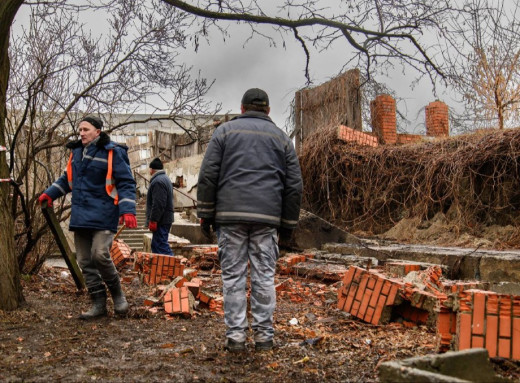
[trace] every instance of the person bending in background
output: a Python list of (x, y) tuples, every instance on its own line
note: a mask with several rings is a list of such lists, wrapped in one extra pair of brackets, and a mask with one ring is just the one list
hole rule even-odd
[(174, 220), (173, 189), (172, 183), (170, 179), (163, 169), (163, 164), (159, 158), (155, 158), (149, 165), (151, 178), (147, 194), (146, 211), (146, 224), (153, 233), (151, 245), (151, 252), (159, 254), (174, 255), (168, 242), (169, 233)]

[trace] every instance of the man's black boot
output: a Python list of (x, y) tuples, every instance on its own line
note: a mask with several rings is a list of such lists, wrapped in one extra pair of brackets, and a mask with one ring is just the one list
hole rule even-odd
[(104, 286), (101, 285), (96, 287), (89, 289), (89, 293), (91, 298), (92, 304), (91, 308), (86, 312), (81, 313), (79, 319), (85, 320), (92, 319), (99, 317), (106, 316), (107, 312), (106, 306), (107, 294)]
[(116, 314), (121, 315), (128, 314), (129, 306), (124, 293), (121, 287), (120, 281), (119, 277), (113, 281), (109, 284), (107, 284), (114, 304), (114, 310)]

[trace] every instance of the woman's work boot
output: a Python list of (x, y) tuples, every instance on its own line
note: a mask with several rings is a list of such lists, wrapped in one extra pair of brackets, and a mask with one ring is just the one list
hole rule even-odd
[(114, 304), (114, 310), (116, 314), (122, 315), (127, 314), (128, 310), (129, 310), (129, 306), (124, 293), (121, 287), (120, 281), (119, 277), (109, 284), (107, 284)]
[(83, 312), (79, 317), (79, 319), (87, 320), (99, 317), (106, 316), (107, 312), (106, 306), (107, 294), (104, 286), (97, 286), (89, 289), (89, 293), (91, 298), (92, 304), (91, 308), (87, 312)]

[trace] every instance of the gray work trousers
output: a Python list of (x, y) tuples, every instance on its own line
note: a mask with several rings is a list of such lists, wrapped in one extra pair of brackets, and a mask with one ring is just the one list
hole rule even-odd
[(110, 255), (110, 251), (114, 234), (108, 230), (97, 231), (95, 230), (76, 230), (74, 234), (77, 261), (82, 271), (85, 280), (86, 286), (89, 290), (95, 289), (102, 285), (103, 281), (109, 286), (112, 286), (114, 282), (118, 280), (119, 276)]
[(255, 342), (263, 342), (272, 340), (274, 335), (273, 316), (276, 304), (276, 296), (274, 282), (276, 264), (279, 254), (277, 239), (277, 229), (257, 224), (233, 224), (218, 226), (218, 253), (222, 272), (224, 307), (226, 330), (226, 337), (238, 342), (244, 342), (246, 338), (246, 332), (248, 328), (247, 312), (247, 298), (246, 293), (248, 269), (248, 262), (250, 266), (252, 327)]

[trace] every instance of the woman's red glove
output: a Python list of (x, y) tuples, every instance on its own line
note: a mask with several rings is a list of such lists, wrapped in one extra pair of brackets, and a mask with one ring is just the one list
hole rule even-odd
[(42, 203), (43, 205), (44, 201), (48, 201), (47, 202), (48, 207), (52, 207), (53, 201), (51, 198), (51, 197), (44, 193), (42, 193), (38, 199), (41, 205)]
[(133, 214), (127, 213), (120, 216), (119, 224), (123, 224), (123, 222), (128, 229), (137, 228), (137, 223), (136, 216)]

